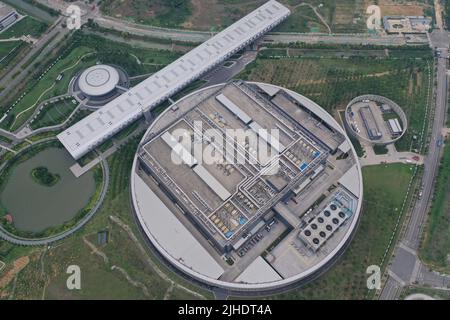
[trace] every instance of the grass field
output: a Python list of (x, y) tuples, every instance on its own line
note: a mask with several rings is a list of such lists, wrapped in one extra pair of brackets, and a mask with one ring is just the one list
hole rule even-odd
[(337, 110), (343, 110), (354, 97), (364, 94), (378, 94), (390, 98), (401, 106), (406, 113), (409, 123), (408, 130), (402, 139), (395, 144), (399, 150), (409, 150), (410, 146), (415, 147), (412, 142), (413, 135), (417, 135), (421, 132), (426, 111), (427, 94), (429, 81), (429, 65), (432, 70), (432, 59), (426, 58), (417, 60), (408, 58), (406, 49), (404, 53), (405, 58), (381, 58), (377, 59), (360, 57), (340, 58), (313, 58), (309, 57), (272, 59), (259, 58), (242, 73), (238, 76), (242, 79), (272, 83), (291, 89), (302, 94), (316, 102), (338, 119)]
[(187, 17), (191, 15), (192, 11), (191, 12), (192, 7), (190, 1), (168, 0), (104, 0), (101, 5), (101, 9), (104, 13), (118, 17), (124, 18), (138, 22), (153, 25), (168, 27), (174, 27), (179, 25), (185, 21)]
[(433, 266), (434, 269), (444, 270), (448, 272), (450, 269), (450, 262), (449, 258), (450, 252), (450, 145), (445, 145), (444, 154), (439, 170), (436, 181), (433, 203), (425, 238), (420, 251), (421, 258), (427, 263)]
[(0, 63), (9, 55), (13, 52), (15, 48), (19, 47), (21, 43), (20, 41), (12, 41), (8, 42), (1, 42), (0, 45)]
[(367, 275), (366, 268), (371, 264), (379, 265), (385, 252), (396, 223), (399, 213), (412, 173), (411, 167), (400, 164), (371, 166), (363, 168), (364, 190), (364, 196), (362, 216), (358, 230), (349, 248), (340, 260), (329, 271), (313, 282), (303, 287), (274, 297), (278, 299), (366, 299), (372, 297), (373, 292), (368, 292), (366, 284)]
[(30, 16), (27, 16), (0, 34), (0, 39), (17, 38), (25, 35), (25, 36), (29, 35), (34, 38), (39, 38), (41, 34), (45, 32), (49, 25)]
[(0, 43), (0, 76), (5, 73), (15, 65), (28, 51), (30, 45), (22, 41), (16, 41), (14, 42), (4, 42)]
[[(90, 48), (82, 47), (77, 47), (64, 58), (60, 60), (34, 85), (30, 82), (30, 88), (26, 95), (14, 106), (9, 115), (16, 117), (9, 128), (4, 128), (14, 131), (22, 125), (34, 111), (37, 106), (43, 101), (52, 97), (66, 93), (68, 83), (73, 75), (80, 70), (95, 63), (91, 60), (86, 62), (80, 60), (83, 56), (92, 51)], [(59, 82), (54, 82), (58, 75), (63, 72), (65, 77)], [(2, 128), (7, 123), (6, 121), (2, 123)]]
[[(200, 30), (220, 30), (236, 21), (265, 2), (265, 0), (194, 0), (179, 1), (173, 0), (168, 1), (156, 0), (106, 0), (101, 7), (102, 11), (108, 15), (133, 21), (139, 23), (167, 27), (173, 27)], [(366, 23), (367, 16), (366, 11), (367, 6), (375, 3), (381, 6), (382, 14), (428, 15), (432, 13), (432, 0), (419, 1), (391, 0), (380, 0), (376, 1), (364, 0), (279, 0), (291, 10), (292, 14), (283, 24), (277, 27), (276, 31), (289, 32), (328, 32), (327, 24), (331, 28), (332, 32), (339, 33), (367, 32)]]
[(50, 126), (56, 125), (61, 123), (73, 112), (77, 105), (71, 102), (72, 98), (65, 99), (52, 103), (50, 103), (46, 106), (44, 106), (43, 110), (38, 114), (30, 126), (33, 129)]

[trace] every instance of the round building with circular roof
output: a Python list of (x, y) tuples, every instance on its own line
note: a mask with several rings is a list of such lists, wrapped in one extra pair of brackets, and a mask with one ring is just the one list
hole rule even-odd
[(350, 133), (361, 141), (374, 145), (385, 145), (393, 143), (400, 139), (405, 134), (407, 127), (407, 119), (406, 115), (399, 105), (393, 101), (380, 95), (367, 94), (355, 98), (347, 105), (345, 113), (345, 121)]
[(224, 289), (237, 294), (259, 295), (288, 289), (311, 280), (327, 270), (345, 250), (353, 237), (360, 217), (363, 189), (361, 169), (354, 149), (344, 131), (334, 118), (318, 105), (302, 95), (275, 85), (235, 80), (231, 82), (201, 89), (182, 98), (155, 119), (142, 139), (134, 160), (131, 178), (131, 189), (134, 211), (138, 222), (150, 245), (164, 262), (195, 283)]
[(95, 97), (103, 96), (108, 94), (114, 90), (119, 83), (119, 75), (118, 71), (114, 68), (108, 65), (96, 65), (85, 70), (80, 76), (78, 80), (78, 84), (81, 91), (88, 96)]
[(120, 67), (103, 64), (99, 64), (88, 68), (78, 74), (75, 78), (71, 85), (71, 90), (76, 98), (81, 102), (88, 106), (95, 107), (100, 107), (111, 101), (124, 92), (127, 91), (130, 85), (127, 73)]

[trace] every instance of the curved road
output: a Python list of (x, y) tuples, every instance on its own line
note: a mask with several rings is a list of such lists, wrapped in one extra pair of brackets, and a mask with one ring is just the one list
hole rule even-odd
[(431, 36), (433, 47), (441, 49), (441, 56), (437, 60), (437, 80), (435, 98), (435, 107), (431, 138), (428, 148), (428, 153), (424, 160), (424, 171), (422, 179), (423, 187), (422, 194), (422, 198), (416, 201), (412, 210), (410, 219), (407, 222), (406, 230), (398, 245), (395, 249), (388, 273), (389, 275), (379, 299), (387, 300), (398, 299), (402, 287), (416, 283), (438, 288), (447, 288), (450, 284), (450, 276), (439, 274), (430, 270), (419, 261), (418, 254), (418, 250), (420, 245), (423, 228), (426, 223), (427, 217), (431, 203), (434, 189), (435, 179), (439, 169), (440, 160), (442, 153), (442, 146), (441, 142), (443, 128), (446, 128), (447, 98), (448, 87), (447, 70), (447, 58), (450, 41), (450, 35), (447, 31), (441, 30), (435, 30)]
[[(160, 39), (166, 39), (176, 41), (199, 43), (207, 40), (215, 34), (207, 31), (188, 30), (180, 29), (164, 28), (139, 24), (103, 15), (98, 8), (98, 4), (92, 11), (92, 4), (87, 5), (80, 1), (74, 2), (81, 7), (83, 16), (83, 22), (87, 22), (91, 18), (100, 26), (107, 29), (113, 29), (122, 32), (127, 32), (134, 35)], [(308, 43), (320, 43), (366, 45), (401, 46), (408, 43), (408, 39), (402, 35), (387, 35), (383, 36), (363, 34), (330, 34), (326, 33), (320, 34), (296, 33), (269, 33), (264, 38), (266, 41), (278, 43), (303, 42)], [(64, 12), (68, 5), (60, 0), (37, 0), (43, 4), (57, 9)], [(428, 37), (419, 37), (415, 36), (414, 39), (420, 43), (424, 44), (428, 44)], [(99, 2), (94, 0), (94, 4)]]

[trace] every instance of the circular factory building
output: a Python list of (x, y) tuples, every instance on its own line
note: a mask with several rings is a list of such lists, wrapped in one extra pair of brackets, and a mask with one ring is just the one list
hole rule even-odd
[(389, 99), (378, 95), (363, 95), (353, 99), (348, 105), (345, 112), (345, 121), (350, 133), (361, 141), (372, 144), (379, 145), (385, 145), (393, 143), (401, 138), (407, 130), (407, 119), (405, 113), (396, 103)]
[(71, 85), (74, 96), (81, 102), (88, 106), (95, 107), (100, 107), (111, 101), (124, 92), (127, 91), (130, 85), (127, 73), (122, 69), (118, 67), (104, 64), (99, 64), (86, 69), (77, 75)]
[(132, 201), (137, 220), (151, 247), (161, 260), (195, 283), (212, 288), (222, 288), (234, 294), (259, 295), (285, 290), (312, 280), (330, 267), (344, 251), (353, 237), (360, 216), (363, 188), (361, 169), (354, 149), (345, 132), (333, 118), (317, 104), (298, 93), (273, 85), (235, 80), (231, 82), (201, 89), (182, 98), (156, 118), (142, 139), (134, 160), (131, 178)]

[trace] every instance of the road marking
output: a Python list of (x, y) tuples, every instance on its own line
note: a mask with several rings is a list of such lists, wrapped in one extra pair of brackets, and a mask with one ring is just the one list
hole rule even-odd
[(418, 254), (417, 253), (415, 250), (409, 247), (402, 242), (400, 242), (398, 246), (408, 252), (414, 255)]
[(0, 148), (2, 148), (15, 154), (16, 154), (18, 153), (14, 150), (8, 147), (1, 144), (0, 143)]
[(389, 276), (398, 283), (402, 285), (400, 286), (404, 286), (407, 284), (398, 276), (390, 269), (388, 271)]
[[(404, 199), (402, 205), (397, 221), (392, 234), (381, 261), (380, 265), (381, 267), (384, 263), (388, 253), (391, 247), (399, 226), (401, 221), (406, 203), (410, 193), (412, 184), (417, 174), (419, 165), (415, 164), (414, 168), (414, 172), (410, 180), (406, 194)], [(431, 77), (430, 66), (428, 62), (428, 85), (427, 100), (427, 104), (425, 116), (425, 120), (423, 124), (421, 133), (420, 134), (420, 141), (419, 152), (423, 150), (424, 144), (424, 137), (425, 127), (427, 126), (429, 119), (428, 120), (429, 114), (428, 116), (430, 105), (430, 99), (431, 81)], [(389, 274), (390, 269), (387, 273)], [(370, 292), (368, 291), (367, 295)]]
[(417, 257), (416, 258), (414, 268), (410, 278), (410, 283), (414, 283), (416, 281), (419, 271), (421, 268), (421, 263)]

